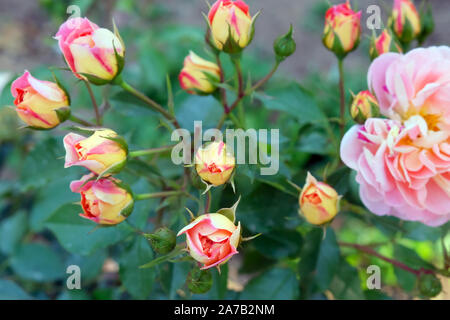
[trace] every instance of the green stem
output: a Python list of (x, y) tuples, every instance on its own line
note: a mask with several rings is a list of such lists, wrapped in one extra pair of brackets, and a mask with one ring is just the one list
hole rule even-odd
[(80, 124), (84, 126), (90, 127), (94, 127), (95, 125), (74, 115), (72, 113), (69, 118), (70, 121)]
[(134, 199), (137, 201), (144, 200), (159, 198), (173, 196), (184, 194), (185, 192), (181, 190), (177, 191), (167, 191), (154, 193), (142, 194), (135, 195)]
[(175, 145), (168, 145), (170, 146), (165, 146), (157, 148), (146, 149), (142, 150), (138, 150), (129, 152), (129, 157), (134, 158), (132, 157), (137, 157), (141, 156), (150, 155), (161, 153), (172, 150), (173, 147), (175, 147)]
[(144, 94), (133, 87), (123, 80), (118, 83), (118, 85), (119, 85), (125, 90), (144, 102), (145, 103), (153, 110), (160, 113), (168, 120), (177, 128), (181, 128), (180, 127), (175, 117), (172, 115), (159, 104), (153, 100), (148, 97)]
[[(216, 61), (220, 71), (220, 83), (223, 84), (225, 83), (225, 76), (224, 69), (223, 69), (220, 57), (220, 54), (217, 54), (216, 57)], [(228, 108), (229, 110), (227, 99), (226, 91), (224, 88), (220, 88), (221, 97), (221, 101), (223, 105), (225, 113), (228, 113)]]
[(206, 197), (205, 207), (204, 211), (205, 215), (207, 212), (208, 214), (210, 209), (211, 203), (211, 191), (208, 191)]
[(97, 102), (96, 101), (95, 96), (93, 92), (92, 88), (90, 84), (87, 80), (83, 80), (86, 86), (91, 99), (95, 114), (96, 120), (96, 124), (99, 126), (103, 125), (102, 124), (102, 120)]
[[(342, 140), (343, 134), (344, 136), (345, 124), (345, 95), (344, 74), (343, 63), (343, 59), (339, 59), (338, 61), (339, 75), (339, 81), (340, 101), (340, 125), (339, 123), (340, 129), (340, 140)], [(339, 150), (338, 153), (339, 155)]]

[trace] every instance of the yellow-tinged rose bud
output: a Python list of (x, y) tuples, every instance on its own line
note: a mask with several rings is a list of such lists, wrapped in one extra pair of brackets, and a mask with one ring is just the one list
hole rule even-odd
[(133, 212), (134, 202), (130, 189), (119, 180), (112, 177), (104, 178), (97, 180), (94, 174), (84, 175), (80, 180), (74, 181), (70, 184), (71, 192), (80, 193), (81, 197), (81, 204), (83, 212), (80, 216), (91, 220), (99, 224), (108, 225), (114, 225), (123, 221)]
[(339, 205), (340, 197), (332, 187), (323, 182), (319, 182), (308, 172), (306, 183), (301, 192), (299, 199), (301, 213), (309, 223), (316, 225), (322, 225), (331, 221), (336, 216), (339, 211)]
[(254, 18), (250, 17), (248, 4), (241, 0), (219, 0), (214, 3), (209, 12), (208, 17), (213, 45), (219, 50), (229, 53), (238, 53), (250, 43), (253, 37), (254, 29)]
[(349, 1), (342, 4), (333, 6), (326, 11), (325, 20), (325, 25), (323, 37), (323, 43), (328, 49), (335, 53), (337, 57), (341, 59), (350, 52), (356, 49), (360, 42), (361, 26), (361, 11), (356, 13), (351, 8)]
[(180, 230), (177, 236), (186, 234), (186, 242), (191, 256), (197, 261), (203, 264), (202, 269), (206, 269), (226, 263), (234, 254), (238, 253), (237, 248), (241, 239), (241, 228), (239, 222), (237, 226), (229, 218), (219, 213), (212, 213), (200, 216), (187, 226)]
[(371, 91), (365, 90), (367, 91), (360, 91), (357, 95), (353, 97), (353, 101), (350, 108), (350, 112), (352, 117), (356, 122), (361, 124), (365, 122), (368, 118), (377, 117), (379, 114), (379, 107), (378, 103), (376, 99), (370, 92)]
[(209, 94), (215, 91), (216, 87), (215, 83), (219, 82), (220, 78), (220, 69), (217, 64), (211, 62), (203, 59), (191, 51), (184, 61), (184, 66), (179, 75), (179, 81), (182, 88), (191, 94)]
[(376, 58), (382, 54), (389, 52), (401, 52), (402, 50), (393, 38), (388, 29), (384, 29), (381, 34), (377, 37), (375, 37), (375, 34), (372, 36), (370, 44), (369, 53), (372, 60)]
[(199, 148), (195, 156), (196, 170), (202, 180), (214, 186), (218, 186), (227, 182), (230, 178), (233, 172), (235, 165), (235, 158), (227, 149), (226, 144), (222, 141), (218, 142), (212, 142), (203, 147)]
[(63, 140), (66, 152), (65, 163), (65, 168), (72, 166), (81, 166), (85, 167), (97, 175), (102, 175), (116, 173), (122, 169), (126, 162), (128, 151), (127, 145), (123, 138), (117, 135), (117, 133), (109, 129), (99, 129), (94, 132), (94, 134), (87, 138), (83, 136), (74, 133), (70, 133), (65, 136)]
[(56, 83), (36, 79), (26, 70), (24, 74), (14, 81), (11, 86), (11, 90), (12, 94), (15, 99), (14, 103), (16, 107), (16, 111), (18, 115), (30, 128), (41, 129), (50, 129), (55, 127), (69, 118), (70, 114), (70, 110), (69, 106), (70, 102), (68, 95), (62, 87)]
[(418, 37), (421, 32), (421, 26), (420, 17), (413, 3), (409, 0), (395, 0), (393, 9), (391, 17), (389, 19), (388, 23), (393, 32), (402, 43), (407, 44)]
[(122, 71), (124, 64), (125, 47), (117, 31), (112, 32), (107, 29), (98, 27), (97, 25), (85, 18), (77, 17), (79, 18), (71, 18), (61, 25), (55, 37), (58, 40), (60, 49), (68, 65), (77, 77), (97, 85), (102, 85), (110, 82)]

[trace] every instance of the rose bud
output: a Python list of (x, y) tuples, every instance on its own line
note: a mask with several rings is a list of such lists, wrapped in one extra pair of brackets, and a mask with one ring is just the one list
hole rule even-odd
[(355, 122), (362, 124), (369, 118), (376, 117), (379, 115), (379, 108), (378, 103), (374, 96), (367, 89), (366, 91), (360, 91), (357, 95), (353, 97), (353, 101), (350, 108), (350, 113)]
[(69, 118), (70, 114), (70, 100), (68, 95), (62, 87), (57, 83), (35, 79), (27, 70), (24, 74), (14, 81), (11, 86), (11, 91), (14, 98), (14, 102), (18, 116), (31, 128), (40, 129), (50, 129), (55, 127)]
[(375, 34), (372, 36), (370, 44), (369, 53), (372, 60), (373, 60), (382, 54), (389, 52), (401, 52), (402, 50), (393, 38), (390, 32), (386, 29), (384, 29), (381, 34), (377, 37), (375, 37)]
[(281, 62), (282, 61), (293, 54), (296, 50), (296, 45), (295, 41), (292, 36), (293, 32), (293, 28), (291, 23), (288, 33), (277, 38), (274, 42), (274, 50), (276, 55), (277, 61)]
[(240, 223), (236, 227), (233, 222), (223, 215), (218, 213), (204, 214), (199, 217), (180, 231), (177, 236), (186, 234), (186, 242), (191, 256), (197, 261), (203, 264), (202, 269), (206, 269), (226, 263), (234, 254), (238, 253), (237, 248), (239, 244), (241, 236), (240, 234), (241, 230)]
[(400, 41), (400, 43), (407, 44), (418, 37), (421, 32), (421, 27), (420, 18), (418, 13), (413, 3), (409, 0), (395, 0), (393, 9), (391, 17), (389, 19), (388, 23), (391, 29)]
[(202, 294), (208, 292), (211, 288), (213, 284), (212, 274), (211, 274), (210, 270), (202, 270), (195, 266), (189, 273), (186, 279), (186, 282), (190, 291), (195, 294)]
[(226, 144), (222, 141), (218, 142), (213, 142), (208, 144), (204, 147), (199, 148), (195, 156), (196, 164), (196, 171), (203, 181), (214, 186), (218, 186), (226, 183), (230, 178), (233, 172), (235, 165), (235, 159), (233, 155), (227, 151)]
[(87, 138), (83, 136), (74, 133), (70, 133), (65, 136), (63, 140), (66, 152), (65, 163), (65, 168), (73, 166), (82, 166), (88, 169), (98, 175), (110, 174), (119, 172), (125, 166), (128, 150), (125, 141), (113, 131), (109, 129), (99, 129), (94, 132), (94, 134)]
[(324, 44), (330, 51), (334, 52), (339, 59), (343, 58), (350, 52), (356, 49), (360, 42), (361, 26), (361, 11), (356, 13), (351, 8), (349, 1), (339, 5), (335, 5), (328, 9), (325, 16), (325, 26), (322, 40)]
[(60, 48), (68, 65), (77, 77), (83, 80), (87, 80), (98, 85), (109, 83), (121, 72), (124, 62), (125, 47), (117, 31), (114, 33), (109, 30), (104, 28), (100, 28), (86, 18), (71, 18), (61, 25), (55, 36), (59, 43)]
[(121, 183), (121, 181), (112, 177), (104, 178), (97, 180), (94, 174), (84, 175), (80, 180), (71, 182), (70, 187), (72, 191), (81, 195), (81, 204), (83, 212), (80, 216), (91, 220), (99, 224), (106, 225), (114, 225), (123, 221), (132, 213), (134, 204), (133, 198), (130, 189)]
[(308, 172), (305, 186), (304, 186), (300, 195), (299, 201), (301, 213), (310, 224), (317, 225), (322, 225), (331, 221), (337, 214), (339, 210), (339, 205), (340, 197), (332, 187), (323, 182), (319, 182)]
[(250, 43), (253, 37), (254, 29), (254, 23), (255, 19), (250, 16), (248, 4), (241, 0), (231, 1), (233, 0), (217, 0), (212, 6), (208, 15), (208, 20), (213, 44), (216, 49), (230, 53), (238, 53)]
[(191, 51), (184, 61), (184, 66), (179, 76), (179, 81), (182, 88), (191, 94), (209, 94), (215, 91), (216, 89), (215, 83), (220, 81), (220, 69), (217, 64), (211, 62), (203, 59)]
[(426, 298), (432, 298), (436, 296), (441, 293), (442, 289), (442, 284), (438, 277), (434, 274), (430, 273), (421, 273), (418, 278), (418, 288), (421, 295)]
[(175, 248), (176, 244), (176, 237), (175, 233), (171, 230), (165, 227), (161, 227), (153, 233), (149, 234), (143, 234), (149, 240), (151, 245), (155, 252), (162, 254), (166, 254), (170, 252)]
[(421, 45), (426, 39), (434, 30), (435, 26), (431, 5), (428, 0), (426, 0), (423, 6), (421, 7), (419, 15), (420, 15), (421, 28), (421, 32), (418, 37), (419, 45)]

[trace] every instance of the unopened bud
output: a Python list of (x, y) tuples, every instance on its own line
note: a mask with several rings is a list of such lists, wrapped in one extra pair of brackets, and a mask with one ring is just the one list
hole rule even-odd
[(352, 106), (351, 104), (350, 111), (351, 115), (355, 122), (362, 124), (369, 118), (376, 117), (379, 115), (379, 108), (378, 103), (374, 96), (370, 92), (366, 90), (367, 91), (362, 91), (357, 94), (353, 99)]
[(442, 285), (440, 280), (434, 274), (430, 273), (422, 273), (419, 277), (419, 281), (418, 286), (420, 294), (424, 296), (424, 297), (431, 298), (437, 296), (442, 290)]
[(278, 61), (282, 61), (286, 58), (292, 55), (296, 50), (296, 43), (292, 36), (293, 32), (293, 28), (291, 23), (288, 33), (284, 35), (279, 36), (274, 42), (274, 49)]
[(193, 293), (198, 294), (202, 294), (207, 292), (211, 289), (213, 282), (212, 280), (212, 276), (210, 270), (202, 270), (196, 267), (195, 268), (191, 270), (186, 279), (189, 290)]
[(306, 182), (300, 195), (299, 201), (301, 213), (310, 224), (317, 225), (323, 225), (331, 221), (336, 216), (339, 211), (339, 202), (341, 197), (338, 194), (332, 187), (323, 182), (317, 181), (308, 171)]
[(176, 242), (176, 236), (174, 232), (166, 227), (158, 228), (154, 233), (145, 235), (146, 238), (149, 239), (151, 245), (155, 252), (162, 254), (166, 254), (170, 252), (175, 248)]

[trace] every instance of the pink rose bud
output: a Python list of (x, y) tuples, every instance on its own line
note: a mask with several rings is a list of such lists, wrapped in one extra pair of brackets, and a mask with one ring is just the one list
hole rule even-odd
[(353, 101), (350, 109), (350, 113), (355, 122), (360, 123), (364, 123), (368, 118), (377, 117), (379, 114), (379, 108), (378, 103), (374, 96), (367, 89), (366, 91), (360, 91), (357, 95), (353, 97)]
[(393, 38), (389, 30), (385, 29), (381, 33), (377, 38), (374, 33), (371, 39), (369, 51), (370, 56), (372, 60), (385, 53), (390, 52), (401, 52), (402, 50)]
[(202, 180), (214, 186), (218, 186), (226, 183), (230, 178), (233, 172), (235, 165), (235, 159), (233, 155), (227, 151), (226, 144), (222, 141), (218, 142), (212, 142), (203, 147), (199, 148), (195, 156), (196, 164), (196, 170)]
[(338, 58), (342, 59), (350, 52), (356, 49), (360, 42), (361, 28), (361, 11), (356, 13), (351, 8), (349, 1), (339, 5), (335, 5), (328, 9), (325, 16), (325, 25), (323, 37), (323, 42), (326, 47), (337, 55)]
[(11, 86), (11, 91), (13, 96), (17, 114), (29, 127), (39, 129), (52, 129), (69, 118), (70, 114), (70, 107), (69, 109), (70, 100), (64, 89), (57, 84), (52, 82), (39, 80), (35, 78), (26, 70), (24, 74), (14, 81)]
[(95, 175), (90, 174), (82, 177), (81, 180), (74, 181), (70, 184), (71, 192), (80, 193), (81, 197), (81, 204), (83, 212), (80, 216), (91, 220), (99, 224), (106, 225), (113, 225), (118, 224), (125, 220), (133, 211), (134, 201), (130, 189), (121, 183), (121, 181), (112, 177), (104, 178), (97, 180)]
[(420, 17), (413, 3), (409, 0), (395, 0), (393, 9), (391, 17), (389, 19), (388, 23), (390, 27), (401, 42), (406, 44), (417, 38), (421, 32), (421, 26)]
[(216, 90), (216, 85), (214, 84), (220, 82), (220, 70), (217, 64), (211, 62), (201, 58), (191, 51), (184, 61), (184, 66), (179, 76), (179, 81), (182, 88), (191, 94), (210, 94)]
[(94, 132), (94, 134), (87, 138), (83, 136), (74, 133), (70, 133), (65, 136), (63, 141), (66, 152), (65, 163), (65, 168), (73, 166), (82, 166), (88, 169), (98, 175), (102, 175), (116, 173), (120, 171), (126, 163), (127, 153), (128, 153), (126, 144), (123, 139), (113, 131), (108, 129), (99, 129)]
[(111, 81), (121, 72), (124, 62), (125, 47), (117, 32), (114, 33), (109, 30), (104, 28), (100, 28), (86, 18), (71, 18), (61, 25), (55, 36), (59, 43), (60, 48), (68, 65), (77, 77), (84, 80), (88, 80), (93, 83), (98, 85), (107, 83)]
[(181, 230), (178, 235), (186, 234), (186, 241), (191, 256), (197, 261), (203, 264), (202, 269), (206, 269), (226, 263), (234, 254), (238, 253), (237, 248), (239, 244), (241, 236), (241, 230), (240, 223), (236, 227), (233, 222), (224, 215), (217, 213), (202, 215)]
[(326, 183), (317, 181), (308, 171), (308, 173), (305, 186), (304, 186), (300, 195), (299, 201), (301, 213), (310, 224), (317, 225), (322, 225), (328, 223), (336, 216), (339, 211), (339, 205), (340, 197), (334, 189)]
[(229, 53), (236, 53), (241, 51), (251, 42), (254, 31), (254, 18), (251, 17), (249, 13), (249, 7), (244, 1), (240, 0), (233, 1), (231, 0), (217, 0), (212, 6), (209, 12), (208, 17), (213, 43), (217, 49)]

